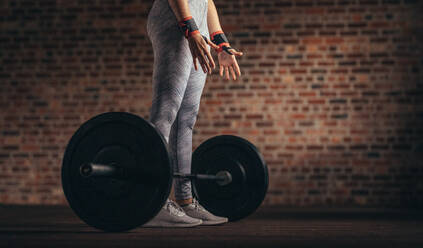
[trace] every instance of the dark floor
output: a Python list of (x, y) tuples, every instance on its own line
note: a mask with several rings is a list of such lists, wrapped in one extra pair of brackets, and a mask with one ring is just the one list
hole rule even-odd
[(208, 227), (203, 226), (185, 229), (138, 228), (129, 232), (121, 233), (105, 233), (92, 228), (79, 220), (67, 206), (0, 206), (0, 247), (159, 247), (290, 247), (388, 247), (423, 247), (423, 213), (418, 211), (367, 209), (295, 209), (261, 208), (256, 213), (245, 219), (220, 226)]

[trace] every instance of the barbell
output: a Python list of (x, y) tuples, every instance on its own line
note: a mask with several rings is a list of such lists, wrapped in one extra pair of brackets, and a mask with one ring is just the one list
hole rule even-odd
[(215, 215), (228, 217), (230, 221), (239, 220), (253, 213), (263, 201), (268, 187), (268, 171), (265, 161), (256, 147), (245, 139), (231, 135), (216, 136), (205, 141), (192, 153), (191, 174), (173, 173), (173, 163), (166, 140), (153, 124), (138, 116), (125, 112), (107, 112), (96, 116), (83, 123), (71, 138), (65, 150), (61, 173), (63, 190), (68, 203), (77, 216), (87, 224), (98, 229), (111, 232), (126, 231), (142, 225), (150, 220), (160, 211), (169, 195), (174, 178), (187, 178), (192, 180), (193, 193), (203, 207)]

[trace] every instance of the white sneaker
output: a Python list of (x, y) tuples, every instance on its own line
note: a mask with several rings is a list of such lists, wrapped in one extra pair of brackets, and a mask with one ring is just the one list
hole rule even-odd
[(199, 203), (194, 197), (193, 199), (193, 203), (183, 206), (182, 207), (182, 208), (188, 216), (199, 219), (203, 221), (202, 225), (215, 225), (222, 224), (228, 222), (228, 218), (216, 216), (212, 214), (202, 207)]
[(157, 215), (151, 220), (143, 225), (143, 227), (192, 227), (197, 226), (202, 224), (202, 220), (200, 219), (193, 218), (187, 215), (186, 214), (177, 203), (169, 199), (168, 199), (165, 204)]

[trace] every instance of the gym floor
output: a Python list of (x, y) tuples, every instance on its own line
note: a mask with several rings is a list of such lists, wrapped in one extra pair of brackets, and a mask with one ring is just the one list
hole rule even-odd
[(257, 212), (245, 219), (220, 226), (173, 229), (153, 228), (139, 228), (123, 233), (105, 233), (89, 227), (75, 216), (68, 206), (0, 206), (0, 247), (197, 247), (317, 247), (423, 247), (423, 212), (415, 210), (353, 209), (303, 209), (259, 208)]

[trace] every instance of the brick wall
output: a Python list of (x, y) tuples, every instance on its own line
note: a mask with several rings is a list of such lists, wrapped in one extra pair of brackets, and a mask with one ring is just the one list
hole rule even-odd
[[(286, 1), (216, 0), (222, 26), (233, 46), (246, 54), (238, 60), (242, 73), (241, 80), (234, 82), (221, 79), (216, 72), (208, 77), (194, 134), (194, 148), (209, 137), (220, 134), (233, 134), (245, 137), (257, 145), (264, 155), (270, 171), (270, 185), (265, 205), (303, 206), (421, 206), (423, 189), (422, 144), (423, 48), (422, 2), (415, 0), (358, 0)], [(146, 18), (152, 1), (110, 0), (90, 1), (38, 0), (1, 1), (0, 18), (0, 204), (62, 204), (66, 202), (61, 188), (60, 173), (63, 152), (70, 137), (80, 124), (96, 114), (108, 111), (128, 111), (147, 118), (151, 102), (151, 81), (153, 57), (150, 42), (145, 32)]]

